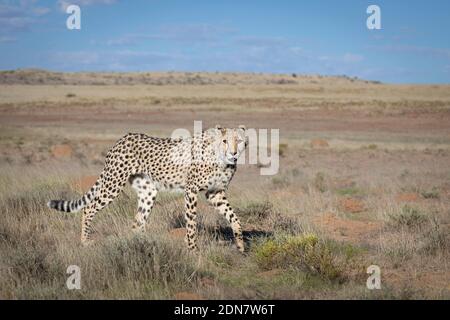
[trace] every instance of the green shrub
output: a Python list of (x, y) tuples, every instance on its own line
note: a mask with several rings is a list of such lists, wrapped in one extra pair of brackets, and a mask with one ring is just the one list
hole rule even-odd
[(337, 194), (343, 196), (354, 196), (361, 195), (363, 194), (362, 190), (356, 187), (348, 187), (344, 188), (341, 188), (336, 191)]
[(412, 229), (417, 228), (421, 226), (425, 223), (427, 219), (426, 215), (419, 211), (418, 209), (405, 205), (402, 209), (400, 213), (396, 214), (392, 214), (389, 216), (390, 220), (390, 225), (394, 227), (404, 227)]
[(425, 199), (438, 199), (439, 197), (439, 193), (437, 188), (435, 187), (434, 187), (430, 190), (426, 191), (422, 191), (421, 194)]
[(315, 234), (306, 234), (299, 236), (289, 236), (277, 239), (268, 239), (256, 245), (253, 249), (253, 255), (257, 264), (261, 269), (268, 270), (275, 268), (282, 268), (286, 269), (293, 268), (297, 268), (320, 275), (322, 277), (329, 280), (344, 279), (346, 266), (343, 261), (339, 260), (333, 252), (333, 247), (329, 245), (326, 241), (320, 240)]

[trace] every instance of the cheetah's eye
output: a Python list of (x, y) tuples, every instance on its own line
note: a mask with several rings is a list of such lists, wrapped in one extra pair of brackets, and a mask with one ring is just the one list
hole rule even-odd
[(227, 140), (222, 140), (224, 141), (222, 142), (226, 144), (227, 142)]

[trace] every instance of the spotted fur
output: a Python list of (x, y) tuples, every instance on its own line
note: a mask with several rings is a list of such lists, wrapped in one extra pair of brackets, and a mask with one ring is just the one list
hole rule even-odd
[(114, 200), (120, 194), (128, 180), (138, 196), (138, 207), (133, 228), (137, 230), (145, 230), (145, 226), (154, 204), (158, 191), (164, 189), (183, 189), (185, 194), (185, 205), (186, 233), (185, 240), (189, 249), (197, 250), (197, 211), (198, 193), (204, 191), (208, 201), (222, 215), (228, 220), (234, 233), (236, 245), (240, 251), (245, 251), (240, 222), (227, 200), (225, 193), (236, 171), (237, 159), (244, 150), (247, 144), (245, 132), (245, 127), (233, 128), (217, 127), (197, 134), (190, 138), (178, 139), (152, 137), (138, 133), (130, 133), (121, 138), (106, 155), (105, 166), (94, 186), (78, 200), (71, 201), (57, 200), (52, 200), (47, 204), (51, 208), (66, 212), (75, 212), (83, 209), (81, 241), (86, 244), (90, 239), (92, 221), (96, 213)]

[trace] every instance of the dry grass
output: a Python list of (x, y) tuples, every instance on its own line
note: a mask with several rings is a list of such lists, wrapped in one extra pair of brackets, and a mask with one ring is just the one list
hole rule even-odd
[[(383, 226), (377, 233), (344, 240), (333, 230), (328, 230), (315, 219), (320, 213), (333, 209), (340, 193), (316, 191), (314, 176), (304, 182), (296, 180), (278, 191), (268, 200), (255, 191), (239, 193), (240, 187), (232, 188), (231, 200), (243, 222), (248, 252), (247, 256), (241, 256), (231, 244), (231, 232), (226, 222), (202, 202), (199, 223), (201, 252), (199, 257), (186, 252), (182, 238), (170, 236), (170, 230), (182, 226), (183, 199), (179, 194), (163, 193), (159, 196), (146, 233), (142, 235), (135, 235), (130, 228), (135, 209), (136, 199), (130, 188), (115, 202), (95, 218), (95, 243), (86, 249), (79, 244), (80, 215), (58, 213), (45, 208), (48, 199), (60, 196), (74, 197), (70, 175), (62, 175), (67, 164), (60, 163), (51, 171), (41, 167), (22, 168), (13, 166), (3, 169), (0, 174), (1, 195), (0, 202), (3, 212), (0, 218), (0, 265), (2, 271), (0, 297), (11, 299), (34, 298), (98, 299), (119, 298), (162, 299), (173, 298), (177, 292), (191, 292), (203, 297), (216, 298), (404, 298), (405, 292), (403, 287), (418, 270), (424, 275), (443, 270), (448, 263), (449, 242), (448, 231), (442, 226), (449, 221), (437, 211), (422, 212), (428, 206), (421, 204), (419, 209), (391, 202), (387, 204), (370, 190), (366, 199), (373, 215), (384, 206), (377, 219)], [(365, 268), (373, 263), (381, 266), (386, 275), (400, 269), (400, 278), (383, 278), (383, 293), (365, 290)], [(445, 287), (431, 289), (420, 283), (408, 287), (410, 298), (438, 298), (449, 297)], [(66, 267), (74, 264), (80, 266), (82, 273), (82, 289), (71, 291), (65, 287)], [(304, 184), (305, 191), (297, 200), (288, 196), (300, 184)], [(264, 192), (270, 193), (271, 185), (270, 181), (262, 185)], [(274, 270), (271, 276), (264, 275), (267, 270)], [(349, 228), (346, 232), (358, 232)]]
[[(323, 78), (316, 76), (169, 73), (165, 74), (79, 75), (50, 74), (34, 71), (32, 76), (22, 71), (0, 76), (3, 88), (0, 92), (0, 289), (0, 299), (32, 298), (101, 299), (117, 298), (160, 299), (173, 298), (181, 292), (209, 299), (318, 299), (419, 299), (450, 298), (450, 171), (449, 86), (395, 86), (342, 78)], [(161, 136), (170, 134), (177, 127), (191, 128), (194, 120), (204, 120), (204, 125), (245, 123), (249, 127), (281, 129), (280, 172), (274, 176), (260, 176), (258, 165), (243, 165), (238, 171), (229, 189), (229, 197), (243, 223), (247, 254), (243, 256), (232, 246), (230, 227), (202, 200), (199, 204), (199, 256), (186, 252), (179, 228), (184, 227), (182, 194), (160, 193), (145, 234), (135, 235), (130, 231), (138, 200), (129, 188), (111, 205), (96, 216), (94, 244), (86, 249), (79, 244), (80, 214), (57, 213), (46, 208), (45, 203), (52, 198), (73, 198), (79, 195), (79, 180), (100, 173), (105, 152), (126, 131), (139, 131)], [(372, 291), (366, 288), (366, 268), (372, 264), (380, 265), (382, 275), (382, 290)], [(65, 287), (68, 265), (77, 265), (81, 267), (82, 289), (70, 291)], [(312, 140), (326, 141), (318, 146)]]

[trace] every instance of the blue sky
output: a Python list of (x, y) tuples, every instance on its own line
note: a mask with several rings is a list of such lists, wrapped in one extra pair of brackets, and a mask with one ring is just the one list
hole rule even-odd
[[(296, 73), (357, 76), (361, 78), (396, 83), (450, 83), (450, 0), (419, 1), (393, 0), (388, 1), (342, 0), (315, 1), (215, 0), (200, 1), (142, 0), (0, 0), (0, 70), (34, 67), (60, 71), (221, 71)], [(78, 4), (81, 9), (81, 30), (67, 30), (66, 25), (67, 15), (64, 10), (67, 4)], [(366, 28), (367, 8), (371, 3), (381, 7), (381, 30), (370, 30)]]

